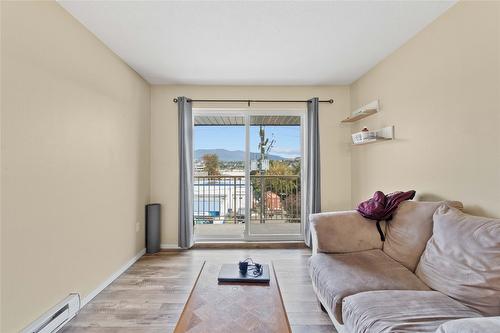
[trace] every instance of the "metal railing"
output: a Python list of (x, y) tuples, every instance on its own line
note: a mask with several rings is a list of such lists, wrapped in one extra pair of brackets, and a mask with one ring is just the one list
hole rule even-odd
[[(194, 199), (193, 203), (194, 223), (200, 224), (245, 223), (246, 188), (244, 176), (194, 176)], [(250, 214), (249, 218), (252, 223), (300, 223), (301, 213), (300, 175), (250, 175)]]

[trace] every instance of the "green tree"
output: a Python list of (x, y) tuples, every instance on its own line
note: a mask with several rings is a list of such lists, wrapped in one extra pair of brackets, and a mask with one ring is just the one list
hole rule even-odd
[(293, 168), (287, 162), (283, 161), (271, 160), (270, 163), (268, 171), (267, 169), (267, 174), (270, 175), (295, 175)]
[(202, 156), (202, 160), (204, 161), (204, 169), (208, 174), (210, 176), (216, 176), (220, 175), (219, 166), (219, 159), (217, 155), (215, 154), (206, 154)]
[[(263, 173), (264, 175), (264, 192), (271, 192), (279, 195), (283, 209), (287, 212), (287, 216), (292, 219), (300, 218), (300, 163), (294, 163), (290, 161), (270, 161), (269, 169)], [(254, 197), (260, 200), (262, 192), (261, 187), (262, 182), (258, 171), (253, 171), (251, 174), (251, 182), (254, 193)], [(267, 176), (277, 176), (275, 177), (265, 177)]]
[[(282, 197), (287, 194), (291, 193), (297, 190), (297, 187), (300, 186), (299, 178), (293, 177), (273, 177), (267, 182), (266, 187), (271, 189)], [(267, 169), (266, 175), (275, 176), (295, 176), (299, 174), (295, 168), (288, 163), (284, 161), (270, 161), (270, 165), (268, 171)]]

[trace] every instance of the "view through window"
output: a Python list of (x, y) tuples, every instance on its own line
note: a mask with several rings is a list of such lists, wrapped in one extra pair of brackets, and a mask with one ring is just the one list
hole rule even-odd
[(196, 115), (194, 121), (194, 197), (193, 204), (195, 239), (200, 240), (206, 239), (283, 238), (301, 235), (301, 204), (302, 132), (302, 120), (301, 116), (275, 115)]

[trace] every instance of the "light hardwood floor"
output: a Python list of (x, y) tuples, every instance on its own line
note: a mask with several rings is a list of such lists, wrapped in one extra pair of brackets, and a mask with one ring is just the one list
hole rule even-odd
[(183, 308), (203, 262), (217, 263), (233, 263), (250, 256), (257, 262), (274, 264), (288, 317), (294, 333), (331, 333), (336, 332), (327, 315), (322, 312), (314, 294), (307, 268), (307, 260), (310, 255), (310, 249), (192, 249), (180, 252), (162, 252), (158, 254), (144, 256), (81, 310), (79, 314), (61, 331), (65, 333), (113, 333), (117, 332), (132, 333), (165, 333), (172, 332)]

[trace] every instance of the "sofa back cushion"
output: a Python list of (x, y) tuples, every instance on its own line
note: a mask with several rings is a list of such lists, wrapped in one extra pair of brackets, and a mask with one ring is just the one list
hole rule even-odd
[(456, 209), (444, 205), (439, 207), (434, 216), (433, 235), (429, 241), (419, 263), (416, 272), (417, 276), (432, 289), (439, 291), (486, 315), (500, 315), (500, 219), (487, 218), (468, 215)]
[(386, 240), (383, 246), (383, 251), (392, 258), (400, 263), (410, 270), (414, 272), (427, 243), (432, 235), (433, 221), (432, 217), (437, 208), (444, 203), (450, 206), (462, 209), (462, 203), (455, 201), (427, 202), (406, 201), (400, 203), (391, 220), (387, 223), (386, 232)]
[[(329, 253), (345, 253), (377, 249), (382, 249), (382, 243), (374, 221), (366, 219), (356, 211), (340, 211), (338, 212), (330, 212), (311, 214), (310, 219), (313, 250), (313, 254), (318, 252)], [(384, 221), (381, 226), (384, 227)]]

